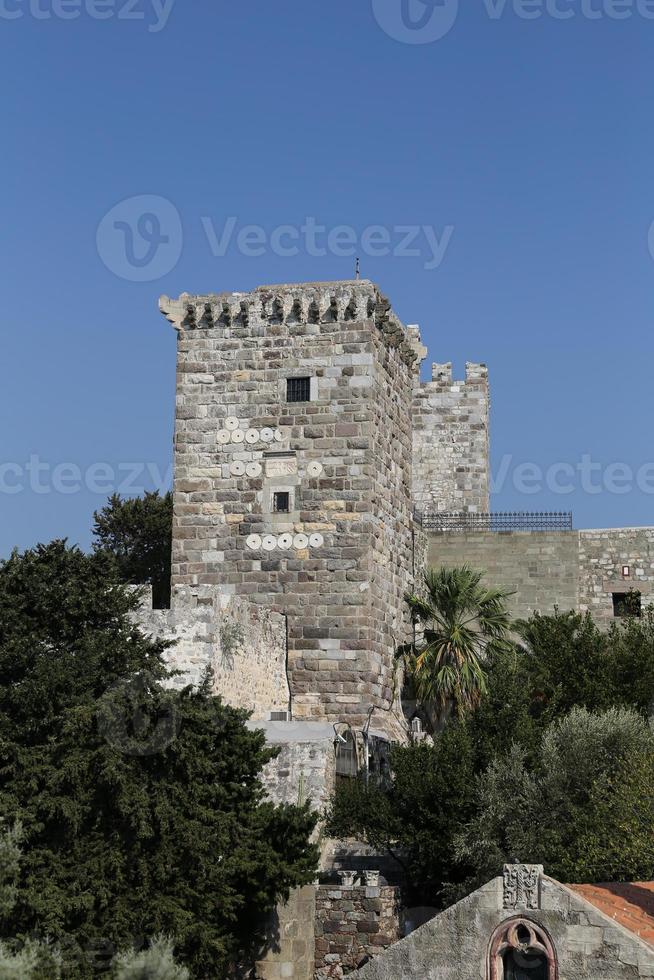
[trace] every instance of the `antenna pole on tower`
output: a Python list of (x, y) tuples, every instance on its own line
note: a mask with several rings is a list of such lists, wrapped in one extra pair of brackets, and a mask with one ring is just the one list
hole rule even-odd
[(360, 260), (358, 256), (356, 259), (355, 278), (356, 280), (360, 280), (361, 276), (360, 264)]

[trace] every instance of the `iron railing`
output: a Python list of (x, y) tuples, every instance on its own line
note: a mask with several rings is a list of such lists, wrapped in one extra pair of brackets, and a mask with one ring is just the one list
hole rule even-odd
[(573, 512), (526, 512), (462, 513), (417, 511), (416, 519), (425, 529), (442, 532), (491, 531), (497, 532), (517, 530), (536, 531), (545, 531), (558, 530), (569, 531), (573, 530)]

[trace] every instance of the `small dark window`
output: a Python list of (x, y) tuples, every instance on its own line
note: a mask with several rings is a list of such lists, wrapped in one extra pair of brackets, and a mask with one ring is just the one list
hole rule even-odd
[(273, 512), (278, 513), (288, 513), (290, 509), (290, 492), (275, 492), (273, 495)]
[(636, 590), (632, 590), (626, 593), (612, 593), (613, 607), (613, 613), (616, 618), (626, 618), (631, 617), (640, 618), (642, 614), (642, 602), (641, 593)]
[(305, 402), (310, 401), (310, 377), (292, 378), (287, 379), (287, 402)]

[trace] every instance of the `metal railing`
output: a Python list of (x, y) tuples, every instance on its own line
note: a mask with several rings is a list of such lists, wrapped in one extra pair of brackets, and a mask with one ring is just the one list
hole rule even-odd
[(532, 531), (573, 530), (573, 512), (528, 512), (462, 513), (416, 511), (416, 519), (424, 529), (441, 532), (492, 531), (496, 532), (518, 530)]

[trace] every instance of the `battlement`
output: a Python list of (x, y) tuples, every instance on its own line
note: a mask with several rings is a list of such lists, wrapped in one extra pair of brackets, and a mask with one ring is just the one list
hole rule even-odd
[(222, 329), (228, 337), (233, 329), (260, 329), (279, 325), (318, 327), (323, 324), (371, 321), (381, 331), (388, 346), (398, 348), (402, 359), (413, 366), (418, 356), (413, 338), (393, 311), (390, 303), (375, 284), (368, 280), (335, 281), (337, 282), (286, 284), (261, 286), (248, 293), (235, 292), (201, 295), (182, 293), (177, 300), (163, 295), (159, 301), (159, 310), (182, 335), (185, 331)]
[(465, 379), (461, 380), (453, 380), (452, 362), (444, 363), (432, 363), (432, 383), (436, 383), (442, 385), (451, 385), (456, 386), (488, 380), (488, 369), (485, 363), (466, 362)]

